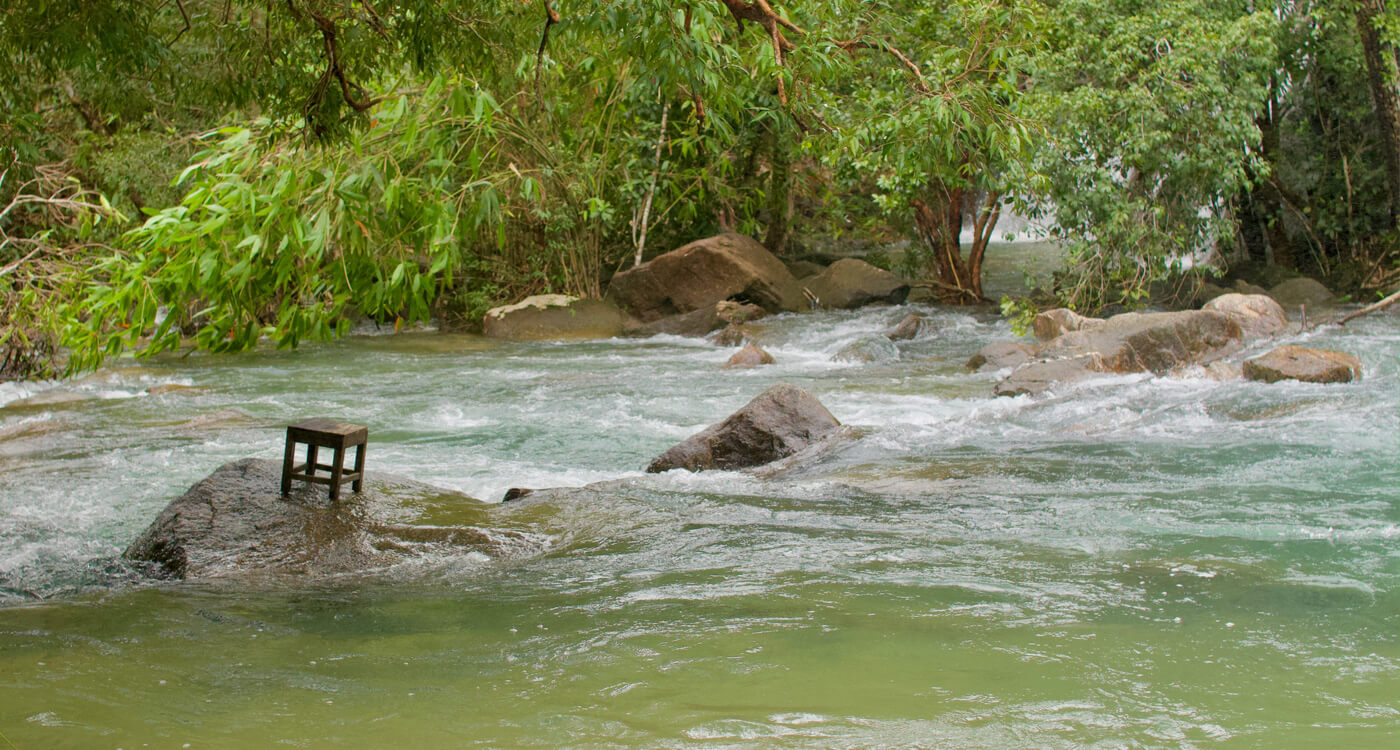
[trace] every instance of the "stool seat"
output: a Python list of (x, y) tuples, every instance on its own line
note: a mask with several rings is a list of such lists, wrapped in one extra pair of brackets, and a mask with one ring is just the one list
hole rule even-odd
[[(352, 481), (352, 491), (359, 493), (362, 489), (368, 428), (362, 426), (324, 418), (316, 418), (289, 425), (287, 430), (281, 481), (281, 493), (284, 497), (290, 492), (292, 479), (328, 485), (330, 500), (337, 501), (343, 481)], [(344, 469), (345, 452), (351, 447), (357, 448), (354, 469), (348, 473)], [(329, 448), (332, 452), (332, 464), (317, 463), (318, 448)], [(295, 462), (297, 444), (307, 445), (306, 462), (300, 465)], [(317, 470), (328, 472), (329, 476), (317, 476)]]

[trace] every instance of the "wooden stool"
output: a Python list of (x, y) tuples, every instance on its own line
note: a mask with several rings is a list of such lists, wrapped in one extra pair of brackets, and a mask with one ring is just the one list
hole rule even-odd
[[(296, 479), (308, 482), (329, 485), (329, 496), (332, 501), (338, 501), (341, 483), (347, 480), (352, 481), (352, 491), (361, 492), (364, 475), (365, 453), (368, 432), (367, 427), (318, 418), (288, 426), (281, 480), (281, 493), (284, 497), (290, 492), (292, 479)], [(357, 448), (354, 470), (349, 473), (344, 473), (343, 462), (346, 450), (352, 446)], [(317, 453), (320, 446), (333, 450), (333, 459), (330, 465), (317, 463)], [(293, 465), (298, 443), (307, 445), (307, 459), (305, 464)], [(318, 469), (328, 471), (330, 476), (315, 476)]]

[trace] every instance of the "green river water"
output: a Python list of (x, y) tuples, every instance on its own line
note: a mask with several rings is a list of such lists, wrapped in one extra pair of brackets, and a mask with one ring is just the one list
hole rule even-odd
[[(732, 351), (681, 338), (522, 345), (433, 332), (360, 336), (303, 350), (121, 362), (77, 383), (0, 385), (0, 403), (38, 394), (45, 403), (0, 407), (0, 731), (13, 748), (508, 747), (1133, 747), (1400, 748), (1400, 313), (1284, 336), (1283, 341), (1354, 352), (1367, 368), (1363, 381), (1342, 386), (1113, 376), (1039, 398), (992, 399), (993, 374), (967, 374), (961, 364), (982, 344), (1011, 334), (994, 314), (911, 306), (769, 318), (760, 337), (779, 365), (738, 373), (718, 369)], [(174, 584), (137, 580), (116, 558), (169, 501), (226, 461), (250, 455), (279, 459), (284, 423), (325, 414), (370, 426), (370, 465), (496, 501), (507, 487), (575, 486), (622, 479), (564, 502), (434, 510), (434, 519), (525, 532), (530, 549), (503, 557), (457, 551), (352, 578), (298, 582)], [(654, 455), (784, 380), (806, 389), (864, 436), (838, 455), (791, 475), (765, 481), (739, 472), (641, 474)], [(879, 332), (913, 308), (934, 324), (888, 365), (836, 364), (830, 355), (854, 338)]]

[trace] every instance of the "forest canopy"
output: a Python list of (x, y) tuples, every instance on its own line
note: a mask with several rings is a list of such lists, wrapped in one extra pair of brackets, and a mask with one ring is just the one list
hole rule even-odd
[(331, 0), (14, 0), (0, 15), (0, 377), (35, 377), (90, 368), (119, 351), (240, 350), (267, 336), (282, 347), (335, 336), (362, 317), (393, 326), (431, 319), (472, 326), (489, 307), (543, 291), (598, 298), (613, 272), (722, 229), (751, 233), (782, 258), (831, 247), (906, 244), (904, 273), (925, 281), (945, 304), (982, 304), (981, 264), (1003, 212), (1037, 217), (1067, 253), (1053, 284), (1008, 309), (1054, 304), (1086, 311), (1143, 302), (1155, 282), (1183, 272), (1183, 258), (1215, 271), (1238, 263), (1272, 264), (1317, 275), (1361, 296), (1395, 283), (1400, 192), (1400, 121), (1396, 5), (1386, 0), (1012, 0), (769, 2), (763, 0), (406, 2)]

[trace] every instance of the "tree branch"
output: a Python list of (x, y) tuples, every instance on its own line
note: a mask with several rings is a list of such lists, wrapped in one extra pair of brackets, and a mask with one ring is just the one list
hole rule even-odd
[(536, 97), (540, 96), (539, 89), (543, 60), (552, 26), (561, 21), (561, 16), (551, 5), (549, 0), (543, 0), (543, 4), (546, 18), (539, 47), (537, 53), (534, 81)]

